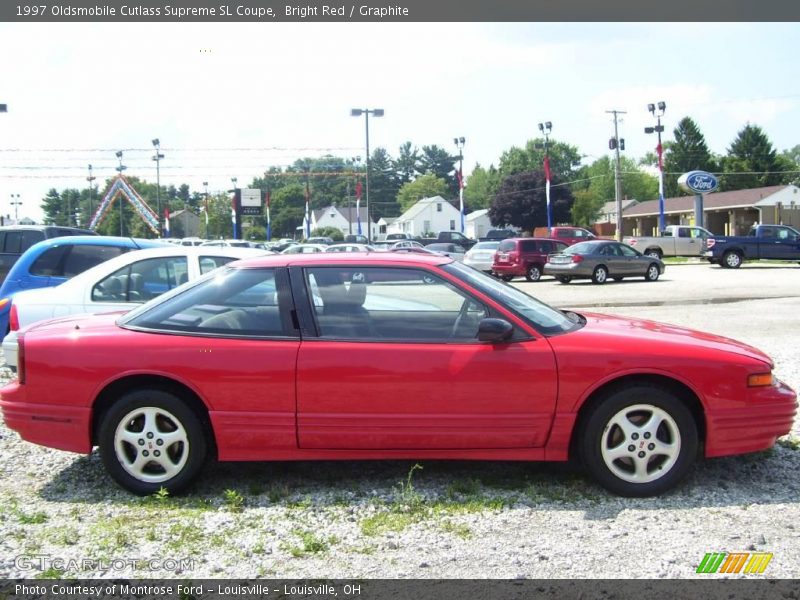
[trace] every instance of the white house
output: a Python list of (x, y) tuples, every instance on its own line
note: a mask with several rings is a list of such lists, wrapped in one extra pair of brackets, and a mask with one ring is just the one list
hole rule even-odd
[(386, 233), (409, 233), (416, 236), (422, 236), (428, 232), (436, 233), (440, 231), (460, 230), (460, 211), (441, 196), (421, 199), (390, 224), (387, 225)]
[[(358, 222), (360, 216), (362, 235), (367, 235), (367, 212), (365, 207), (361, 206), (357, 213), (355, 207), (338, 207), (333, 205), (322, 209), (312, 211), (311, 219), (312, 221), (311, 230), (324, 227), (332, 227), (338, 229), (345, 235), (358, 233)], [(379, 227), (373, 221), (370, 234), (370, 239), (374, 239)]]
[(465, 235), (473, 239), (477, 239), (481, 237), (485, 237), (488, 231), (493, 228), (488, 215), (488, 209), (481, 209), (471, 212), (465, 216)]

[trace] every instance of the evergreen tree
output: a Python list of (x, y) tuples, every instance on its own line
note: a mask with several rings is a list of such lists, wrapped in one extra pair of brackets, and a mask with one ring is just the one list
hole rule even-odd
[(768, 137), (760, 127), (748, 124), (739, 133), (728, 149), (728, 155), (723, 159), (724, 171), (720, 183), (720, 190), (728, 190), (747, 189), (786, 183), (791, 180), (792, 175), (785, 172), (787, 165), (784, 160), (780, 160)]
[[(397, 194), (399, 190), (399, 184), (396, 173), (394, 163), (385, 148), (376, 148), (372, 154), (370, 161), (370, 185), (369, 189), (370, 199), (370, 211), (372, 220), (376, 221), (385, 216), (389, 217), (398, 216), (401, 212), (397, 200)], [(363, 206), (366, 198), (362, 198)]]
[(457, 166), (457, 157), (452, 156), (444, 149), (436, 145), (422, 146), (422, 154), (419, 160), (419, 166), (418, 170), (420, 174), (425, 174), (430, 173), (446, 182), (449, 193), (449, 200), (458, 196), (458, 183), (455, 173)]
[(402, 144), (399, 148), (399, 154), (394, 163), (398, 184), (402, 186), (414, 180), (418, 173), (418, 164), (420, 159), (417, 147), (412, 147), (412, 143), (409, 141)]
[[(717, 170), (718, 166), (707, 146), (703, 135), (696, 124), (690, 117), (686, 116), (678, 124), (673, 132), (675, 141), (668, 144), (664, 156), (664, 189), (665, 197), (675, 197), (679, 195), (689, 193), (679, 189), (677, 182), (679, 176), (689, 171), (698, 170), (713, 172)], [(653, 166), (657, 166), (657, 159), (654, 154)]]

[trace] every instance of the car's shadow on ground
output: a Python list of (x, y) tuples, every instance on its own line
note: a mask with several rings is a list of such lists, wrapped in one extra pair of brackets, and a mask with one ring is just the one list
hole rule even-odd
[[(213, 463), (208, 465), (191, 488), (174, 500), (176, 506), (223, 505), (227, 490), (234, 490), (242, 497), (244, 506), (296, 505), (317, 508), (401, 501), (411, 491), (422, 501), (433, 506), (445, 504), (456, 508), (459, 503), (491, 509), (502, 507), (556, 510), (584, 510), (587, 519), (612, 519), (621, 511), (630, 509), (655, 510), (739, 506), (753, 504), (793, 503), (800, 501), (800, 484), (796, 475), (800, 470), (800, 451), (782, 446), (763, 453), (700, 461), (687, 479), (674, 490), (659, 497), (639, 499), (618, 497), (600, 487), (577, 465), (570, 463), (533, 463), (482, 461), (372, 461), (237, 463)], [(145, 501), (119, 488), (104, 471), (97, 452), (78, 458), (52, 477), (39, 491), (43, 499), (54, 502), (132, 505)], [(424, 468), (414, 470), (409, 483), (409, 474), (417, 463)]]

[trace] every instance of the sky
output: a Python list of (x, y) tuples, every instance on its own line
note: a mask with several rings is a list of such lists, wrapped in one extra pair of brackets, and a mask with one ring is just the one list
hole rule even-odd
[(8, 113), (0, 113), (0, 213), (13, 215), (11, 195), (20, 194), (19, 215), (41, 220), (40, 200), (50, 188), (86, 187), (87, 165), (92, 163), (102, 195), (106, 180), (116, 175), (116, 150), (122, 150), (126, 173), (155, 183), (152, 138), (161, 139), (161, 185), (186, 183), (200, 193), (206, 180), (212, 193), (230, 188), (233, 176), (242, 188), (271, 165), (287, 166), (299, 158), (331, 154), (348, 158), (365, 155), (365, 117), (351, 118), (350, 108), (384, 108), (384, 118), (370, 118), (370, 148), (383, 147), (395, 158), (400, 145), (408, 140), (418, 147), (435, 144), (457, 154), (452, 138), (465, 136), (464, 170), (467, 177), (476, 164), (497, 166), (503, 152), (538, 136), (539, 122), (552, 121), (551, 140), (577, 145), (587, 164), (609, 153), (608, 142), (614, 131), (610, 110), (622, 111), (618, 134), (626, 141), (626, 156), (636, 159), (655, 149), (656, 139), (642, 130), (656, 123), (646, 104), (666, 101), (664, 140), (670, 140), (677, 121), (690, 115), (698, 124), (712, 152), (723, 154), (747, 122), (763, 127), (778, 152), (800, 144), (800, 84), (795, 63), (799, 23), (277, 23), (0, 23), (0, 102), (8, 105)]

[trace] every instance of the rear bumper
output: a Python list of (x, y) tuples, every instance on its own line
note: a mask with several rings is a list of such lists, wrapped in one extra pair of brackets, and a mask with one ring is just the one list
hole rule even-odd
[(739, 408), (727, 408), (717, 411), (706, 411), (707, 434), (705, 456), (710, 457), (733, 455), (761, 451), (772, 447), (778, 437), (788, 434), (792, 429), (798, 406), (795, 391), (779, 381), (775, 386), (765, 389), (757, 394), (757, 400)]
[(24, 440), (51, 448), (87, 454), (92, 448), (90, 435), (91, 409), (82, 407), (36, 404), (25, 402), (23, 387), (15, 381), (0, 389), (0, 411), (7, 426), (18, 433)]
[(507, 275), (524, 276), (526, 273), (526, 269), (524, 265), (520, 264), (497, 264), (495, 263), (491, 265), (491, 271), (499, 275)]

